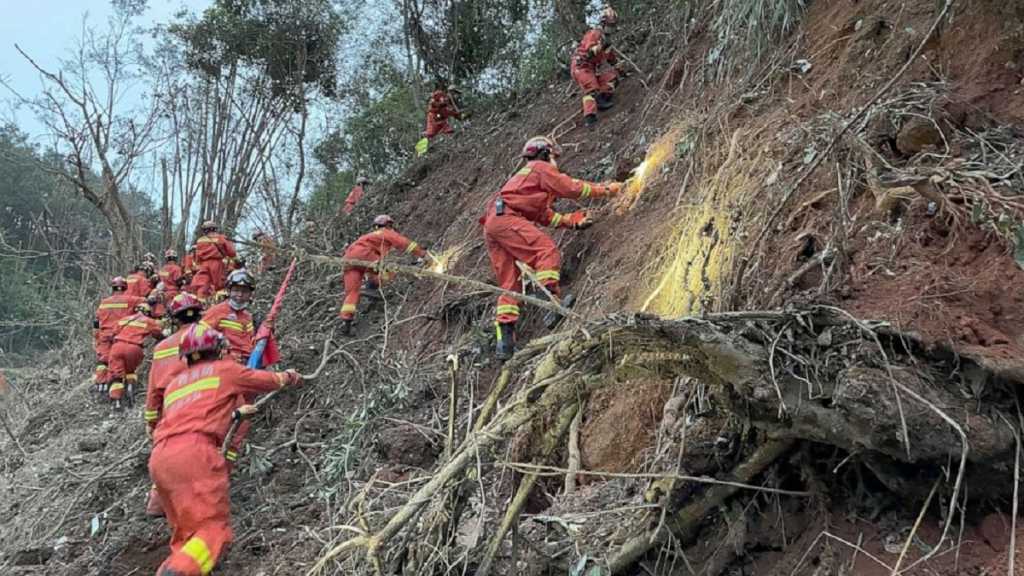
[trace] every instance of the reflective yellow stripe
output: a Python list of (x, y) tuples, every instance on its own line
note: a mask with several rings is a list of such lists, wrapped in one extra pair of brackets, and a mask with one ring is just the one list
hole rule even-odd
[(234, 321), (228, 320), (221, 320), (218, 327), (224, 329), (228, 329), (237, 331), (241, 332), (244, 331), (244, 327), (242, 323)]
[(515, 305), (499, 305), (497, 308), (497, 313), (500, 314), (519, 315), (520, 311), (519, 306)]
[(194, 536), (187, 541), (181, 549), (183, 553), (191, 558), (199, 567), (201, 572), (204, 576), (208, 574), (212, 571), (214, 562), (207, 544), (199, 536)]
[(136, 278), (130, 277), (126, 280), (128, 284), (137, 283), (139, 280), (139, 278)]
[(205, 236), (199, 238), (196, 242), (199, 243), (216, 243), (217, 241), (216, 239)]
[(99, 364), (96, 366), (96, 370), (99, 371), (105, 371), (108, 369), (107, 365), (103, 364)]
[(231, 462), (235, 462), (237, 460), (238, 454), (233, 450), (229, 450), (225, 452), (225, 459)]
[(596, 103), (596, 99), (591, 95), (587, 95), (583, 97), (583, 101), (585, 102), (590, 101), (595, 101)]
[(126, 309), (129, 307), (128, 303), (107, 303), (99, 305), (99, 309)]
[(161, 360), (169, 358), (177, 357), (179, 353), (179, 347), (173, 347), (171, 348), (163, 349), (154, 351), (154, 360)]
[(220, 385), (220, 377), (213, 377), (205, 378), (176, 390), (167, 395), (164, 400), (164, 408), (166, 409), (175, 402), (191, 394), (203, 391), (217, 389)]
[(357, 308), (357, 306), (353, 304), (344, 304), (341, 308), (342, 313), (343, 312), (355, 312)]
[(585, 199), (589, 198), (592, 193), (592, 186), (588, 183), (583, 183), (583, 189), (580, 196), (580, 199)]
[(417, 242), (413, 241), (408, 246), (405, 251), (406, 254), (411, 254), (416, 250), (417, 250), (419, 246)]
[(147, 323), (139, 321), (130, 321), (126, 324), (129, 326), (137, 328), (146, 328), (148, 327)]
[(115, 382), (110, 385), (110, 391), (114, 391), (123, 390), (124, 388), (124, 384), (120, 382)]
[(130, 382), (137, 382), (137, 375), (133, 373), (126, 375), (126, 380)]
[(535, 274), (538, 281), (553, 280), (557, 281), (561, 278), (558, 270), (546, 270), (542, 271), (539, 271)]
[(159, 418), (159, 412), (155, 410), (144, 410), (144, 418), (146, 422), (153, 422)]
[(563, 218), (563, 214), (559, 213), (555, 213), (551, 219), (550, 227), (558, 228)]
[(517, 175), (524, 175), (522, 176), (528, 175), (532, 173), (532, 169), (528, 167), (524, 167), (517, 172)]
[(496, 339), (498, 342), (502, 341), (501, 323), (495, 322), (496, 335)]

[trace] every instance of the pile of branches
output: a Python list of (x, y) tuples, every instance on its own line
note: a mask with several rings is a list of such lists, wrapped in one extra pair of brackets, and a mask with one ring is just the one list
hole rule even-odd
[[(612, 317), (533, 341), (503, 367), (464, 440), (458, 443), (454, 425), (449, 428), (446, 450), (431, 475), (411, 482), (419, 487), (393, 510), (369, 510), (367, 494), (380, 489), (371, 481), (349, 507), (349, 519), (308, 573), (438, 573), (460, 566), (480, 575), (508, 572), (502, 567), (515, 565), (516, 543), (524, 506), (543, 475), (615, 474), (579, 470), (573, 462), (573, 421), (589, 396), (627, 374), (646, 373), (663, 378), (687, 377), (716, 408), (741, 420), (732, 458), (713, 478), (672, 470), (647, 476), (664, 487), (651, 505), (633, 507), (632, 534), (608, 546), (597, 560), (600, 574), (621, 574), (663, 547), (690, 545), (719, 506), (735, 499), (750, 499), (767, 492), (782, 498), (804, 498), (827, 490), (828, 483), (808, 472), (795, 476), (773, 468), (798, 446), (824, 446), (840, 450), (872, 472), (887, 489), (903, 498), (932, 501), (926, 487), (941, 485), (946, 502), (960, 503), (969, 484), (978, 483), (991, 498), (1015, 495), (1013, 475), (1005, 466), (1014, 453), (1020, 429), (1013, 386), (991, 375), (984, 398), (967, 392), (961, 374), (982, 369), (952, 355), (925, 358), (922, 346), (885, 324), (863, 322), (835, 308), (818, 307), (801, 311), (732, 313), (671, 321), (636, 315)], [(517, 482), (502, 510), (489, 510), (495, 478), (510, 468)], [(948, 548), (957, 505), (945, 517), (942, 538), (920, 562)], [(466, 523), (486, 523), (486, 542), (466, 542)], [(529, 445), (513, 450), (520, 461), (502, 461), (502, 448), (514, 435)], [(553, 456), (569, 453), (569, 467), (551, 466)], [(566, 558), (559, 568), (569, 569), (577, 563)]]

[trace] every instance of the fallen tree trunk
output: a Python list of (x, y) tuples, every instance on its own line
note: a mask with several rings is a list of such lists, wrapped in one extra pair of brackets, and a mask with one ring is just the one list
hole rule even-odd
[[(961, 395), (958, 377), (961, 366), (933, 362), (929, 366), (891, 343), (887, 347), (868, 325), (820, 309), (791, 313), (738, 313), (707, 318), (668, 320), (632, 315), (614, 317), (532, 343), (506, 365), (486, 403), (485, 416), (429, 481), (373, 534), (365, 534), (333, 546), (308, 574), (320, 573), (329, 561), (364, 546), (371, 560), (394, 536), (411, 525), (426, 503), (439, 499), (462, 506), (460, 498), (453, 498), (470, 462), (490, 457), (489, 449), (534, 422), (559, 421), (554, 440), (561, 438), (577, 404), (587, 400), (593, 392), (616, 381), (640, 376), (687, 376), (703, 382), (718, 408), (742, 419), (761, 432), (749, 436), (744, 452), (751, 455), (725, 475), (740, 481), (740, 486), (711, 484), (679, 510), (667, 510), (667, 531), (638, 534), (610, 558), (615, 571), (623, 571), (671, 533), (684, 543), (692, 539), (706, 516), (769, 467), (789, 447), (802, 440), (841, 448), (863, 456), (865, 462), (880, 467), (886, 461), (894, 464), (891, 473), (899, 477), (899, 466), (910, 466), (916, 473), (938, 478), (950, 462), (960, 462), (950, 500), (956, 500), (969, 462), (980, 470), (996, 470), (1014, 450), (1014, 433), (996, 423), (997, 416), (977, 410), (978, 400)], [(485, 568), (494, 557), (497, 544), (506, 531), (515, 528), (518, 507), (532, 483), (525, 481), (486, 551), (477, 551), (485, 557)], [(517, 380), (513, 371), (542, 351), (531, 376), (502, 408), (497, 397)], [(535, 425), (532, 443), (542, 446), (541, 457), (553, 452), (537, 433), (542, 427)], [(892, 479), (885, 483), (893, 490), (911, 498), (918, 495)], [(752, 438), (764, 439), (761, 445), (748, 443)], [(991, 478), (984, 478), (991, 495)]]

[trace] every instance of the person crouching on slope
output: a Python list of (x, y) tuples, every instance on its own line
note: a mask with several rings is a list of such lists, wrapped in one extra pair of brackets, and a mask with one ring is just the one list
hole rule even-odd
[[(559, 295), (560, 253), (552, 238), (538, 229), (536, 225), (581, 230), (592, 225), (593, 221), (584, 210), (565, 214), (553, 211), (552, 204), (558, 198), (581, 200), (618, 195), (624, 185), (620, 182), (594, 183), (573, 178), (560, 172), (557, 167), (557, 159), (561, 154), (561, 148), (550, 138), (540, 136), (530, 139), (524, 146), (522, 156), (529, 162), (511, 178), (491, 200), (481, 222), (484, 227), (485, 242), (499, 286), (507, 290), (516, 290), (521, 284), (517, 260), (535, 270), (536, 278), (553, 296)], [(497, 302), (496, 332), (497, 336), (496, 355), (501, 361), (510, 358), (514, 352), (514, 327), (520, 315), (517, 299), (501, 294)]]
[(196, 322), (180, 337), (179, 354), (188, 364), (172, 380), (165, 390), (161, 417), (154, 433), (154, 446), (149, 462), (149, 472), (164, 507), (172, 534), (170, 543), (171, 553), (158, 570), (157, 576), (206, 576), (212, 571), (225, 547), (233, 538), (230, 520), (229, 484), (228, 464), (219, 451), (228, 430), (239, 396), (269, 392), (301, 381), (301, 376), (293, 370), (274, 372), (250, 369), (221, 356), (227, 342), (221, 333)]
[[(374, 230), (360, 237), (348, 247), (344, 253), (344, 258), (375, 263), (379, 262), (393, 249), (403, 250), (405, 254), (411, 254), (419, 258), (426, 258), (430, 264), (432, 261), (425, 249), (393, 229), (394, 221), (390, 216), (384, 214), (376, 216), (373, 222)], [(362, 284), (365, 275), (367, 280), (366, 289), (368, 295), (378, 293), (381, 284), (389, 278), (365, 267), (355, 266), (346, 266), (343, 277), (345, 296), (339, 315), (342, 321), (342, 335), (350, 335), (363, 288)]]

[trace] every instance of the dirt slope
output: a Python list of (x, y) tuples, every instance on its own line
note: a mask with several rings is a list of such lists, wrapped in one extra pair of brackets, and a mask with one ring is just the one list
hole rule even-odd
[[(581, 299), (576, 310), (590, 320), (636, 310), (669, 317), (738, 310), (764, 310), (811, 303), (835, 306), (861, 318), (887, 321), (916, 342), (922, 355), (952, 351), (992, 371), (962, 377), (962, 393), (982, 407), (1024, 379), (1024, 298), (1014, 288), (1024, 277), (1013, 257), (1011, 218), (1021, 216), (1024, 109), (1024, 11), (1014, 3), (989, 1), (958, 4), (905, 75), (807, 177), (802, 177), (847, 121), (902, 67), (937, 17), (936, 1), (811, 1), (796, 25), (759, 56), (730, 52), (728, 65), (709, 58), (720, 44), (718, 11), (670, 8), (627, 30), (622, 45), (642, 69), (619, 89), (616, 107), (591, 131), (578, 122), (579, 96), (564, 77), (502, 112), (478, 112), (471, 123), (412, 165), (400, 181), (367, 199), (357, 218), (388, 210), (404, 233), (437, 249), (459, 249), (450, 273), (493, 281), (478, 222), (486, 201), (518, 167), (517, 151), (528, 136), (555, 131), (567, 153), (560, 167), (574, 176), (596, 180), (622, 178), (651, 153), (643, 191), (611, 205), (591, 202), (601, 221), (587, 232), (555, 232), (565, 258), (564, 285)], [(469, 427), (498, 370), (489, 357), (493, 296), (404, 277), (367, 313), (324, 377), (280, 401), (256, 423), (250, 450), (233, 477), (236, 544), (218, 574), (300, 574), (350, 530), (378, 526), (426, 480), (444, 446), (449, 378), (447, 354), (461, 357), (459, 430)], [(17, 391), (3, 399), (26, 457), (4, 437), (0, 511), (1, 568), (15, 574), (125, 574), (153, 572), (165, 553), (165, 523), (143, 517), (146, 446), (138, 413), (112, 415), (76, 386), (88, 370), (84, 351), (9, 376)], [(910, 533), (932, 480), (918, 500), (901, 500), (852, 453), (813, 443), (795, 451), (833, 471), (813, 501), (765, 496), (724, 505), (705, 520), (697, 544), (650, 555), (629, 573), (888, 574)], [(750, 415), (693, 414), (678, 406), (685, 383), (662, 374), (626, 377), (591, 397), (579, 426), (583, 469), (613, 472), (659, 472), (676, 459), (677, 429), (689, 436), (684, 471), (714, 474), (726, 448), (747, 436)], [(519, 573), (566, 573), (566, 567), (606, 557), (642, 524), (658, 525), (658, 517), (637, 516), (652, 505), (650, 479), (582, 477), (579, 492), (562, 495), (558, 476), (531, 493), (520, 555)], [(1010, 527), (1005, 489), (971, 494), (959, 543), (910, 574), (1006, 574)], [(338, 270), (303, 262), (281, 326), (285, 364), (311, 371), (333, 327), (340, 291)], [(475, 502), (489, 512), (471, 514), (457, 529), (462, 552), (486, 541), (520, 474), (495, 466)], [(926, 515), (902, 566), (928, 553), (942, 527), (944, 500)], [(335, 251), (362, 227), (344, 223), (329, 227), (305, 248)], [(782, 460), (764, 480), (814, 474), (796, 455)], [(507, 462), (527, 459), (529, 430), (522, 430), (501, 455)], [(523, 337), (544, 336), (535, 311), (526, 312)], [(281, 271), (264, 277), (260, 292), (264, 306)], [(516, 573), (506, 554), (499, 573)], [(395, 560), (385, 571), (399, 573), (403, 561)]]

